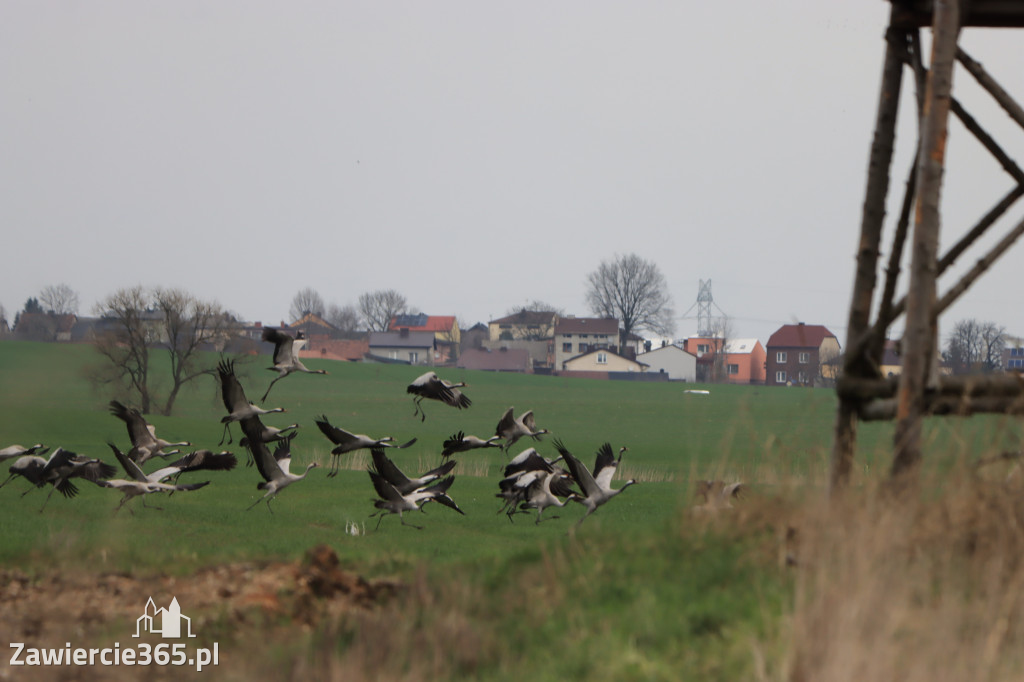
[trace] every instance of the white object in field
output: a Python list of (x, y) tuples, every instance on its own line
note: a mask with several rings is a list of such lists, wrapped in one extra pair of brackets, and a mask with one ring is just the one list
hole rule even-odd
[(704, 390), (688, 389), (683, 392), (689, 394), (705, 395), (710, 395), (710, 390)]

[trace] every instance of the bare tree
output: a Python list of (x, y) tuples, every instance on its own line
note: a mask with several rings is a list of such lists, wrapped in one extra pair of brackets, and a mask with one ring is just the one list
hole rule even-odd
[(993, 322), (982, 323), (981, 335), (982, 353), (982, 371), (989, 373), (1000, 371), (1003, 367), (1003, 352), (1006, 346), (1007, 336), (1005, 327), (997, 325)]
[(522, 305), (511, 308), (507, 311), (506, 316), (517, 318), (517, 322), (509, 329), (502, 332), (502, 339), (533, 341), (553, 338), (555, 325), (559, 317), (563, 315), (563, 310), (540, 300), (533, 300)]
[(405, 313), (408, 307), (406, 298), (393, 289), (388, 289), (361, 294), (358, 303), (359, 311), (369, 331), (387, 331), (391, 320), (397, 315)]
[(602, 261), (598, 269), (588, 275), (587, 301), (593, 313), (602, 317), (619, 319), (624, 338), (637, 330), (643, 329), (669, 337), (674, 331), (673, 311), (665, 280), (657, 265), (634, 254), (628, 254), (609, 261)]
[(837, 348), (832, 349), (826, 348), (820, 352), (818, 358), (817, 375), (814, 380), (814, 385), (821, 387), (835, 387), (837, 381), (841, 373), (843, 358), (841, 351)]
[(991, 372), (999, 370), (1002, 365), (1002, 354), (1006, 344), (1006, 329), (991, 322), (980, 322), (974, 319), (965, 319), (957, 322), (948, 336), (946, 349), (943, 353), (943, 358), (950, 367), (954, 375), (973, 372)]
[(170, 414), (177, 396), (185, 385), (209, 372), (210, 368), (201, 366), (199, 351), (208, 348), (221, 348), (235, 332), (236, 321), (216, 303), (201, 301), (185, 291), (174, 289), (157, 289), (150, 291), (139, 286), (129, 289), (122, 289), (97, 304), (97, 312), (105, 321), (107, 330), (97, 335), (95, 343), (97, 350), (107, 361), (94, 377), (98, 382), (115, 385), (137, 398), (142, 413), (151, 412), (160, 400), (160, 379), (152, 374), (151, 351), (164, 350), (169, 354), (169, 386), (159, 409), (162, 414)]
[(343, 337), (352, 337), (357, 335), (360, 321), (360, 315), (356, 308), (352, 305), (347, 305), (340, 307), (332, 303), (328, 308), (326, 320), (340, 332)]
[(726, 382), (728, 378), (728, 369), (726, 353), (726, 349), (732, 337), (732, 324), (730, 318), (723, 316), (712, 319), (710, 329), (715, 351), (712, 356), (709, 381), (719, 383)]
[(199, 361), (199, 351), (206, 349), (222, 350), (230, 338), (237, 334), (238, 323), (216, 302), (203, 301), (180, 289), (155, 289), (153, 296), (154, 307), (161, 316), (162, 334), (166, 340), (166, 348), (169, 357), (171, 385), (160, 413), (168, 416), (180, 391), (186, 384), (210, 372), (211, 367), (204, 367)]
[(79, 304), (78, 294), (67, 284), (62, 283), (57, 285), (51, 285), (46, 287), (40, 292), (39, 300), (43, 308), (48, 312), (57, 315), (77, 315)]
[(96, 305), (96, 314), (110, 323), (106, 330), (97, 334), (95, 344), (97, 351), (108, 361), (105, 365), (106, 372), (99, 373), (95, 378), (99, 382), (117, 384), (138, 397), (141, 411), (147, 413), (151, 411), (149, 346), (157, 339), (149, 311), (151, 304), (150, 296), (142, 286), (127, 289), (120, 289)]
[(319, 317), (324, 317), (326, 306), (321, 295), (309, 286), (300, 290), (293, 299), (290, 310), (290, 317), (293, 322), (297, 321), (309, 314), (313, 314)]

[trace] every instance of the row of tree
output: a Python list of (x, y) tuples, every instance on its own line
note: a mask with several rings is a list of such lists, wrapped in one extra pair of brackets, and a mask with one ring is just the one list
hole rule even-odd
[[(154, 411), (169, 415), (179, 394), (188, 384), (213, 371), (208, 362), (202, 361), (200, 351), (209, 348), (224, 349), (239, 333), (241, 321), (215, 301), (202, 299), (182, 289), (138, 286), (119, 290), (96, 304), (95, 313), (106, 322), (94, 338), (97, 351), (104, 360), (90, 371), (94, 384), (107, 387), (107, 392), (129, 397), (145, 414)], [(588, 278), (587, 300), (594, 315), (619, 318), (624, 335), (643, 329), (667, 335), (675, 328), (665, 279), (656, 265), (631, 254), (602, 263)], [(414, 312), (400, 293), (391, 289), (365, 293), (359, 297), (357, 306), (326, 305), (322, 296), (312, 288), (304, 288), (294, 296), (289, 314), (294, 322), (314, 313), (345, 333), (356, 334), (361, 322), (366, 331), (387, 331), (394, 316)], [(44, 321), (78, 313), (78, 296), (70, 286), (63, 284), (46, 287), (37, 298), (30, 298), (20, 313), (47, 313), (31, 318)], [(155, 354), (166, 353), (166, 362), (154, 363)], [(536, 301), (535, 306), (552, 308)], [(7, 320), (1, 309), (0, 319)]]
[(351, 305), (339, 306), (335, 304), (326, 305), (322, 296), (314, 289), (308, 287), (299, 291), (292, 300), (289, 313), (292, 320), (297, 321), (311, 314), (315, 315), (325, 320), (344, 334), (351, 335), (360, 330), (360, 322), (364, 331), (387, 331), (393, 317), (415, 311), (410, 308), (405, 297), (393, 289), (381, 290), (361, 294), (358, 300), (358, 307)]

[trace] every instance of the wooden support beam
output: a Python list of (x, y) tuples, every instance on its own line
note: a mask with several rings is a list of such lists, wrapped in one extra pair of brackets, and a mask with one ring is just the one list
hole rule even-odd
[[(1024, 128), (1024, 109), (1010, 96), (1008, 92), (999, 85), (987, 72), (980, 63), (973, 59), (958, 47), (956, 55), (957, 59), (976, 80), (997, 102), (1018, 125)], [(1020, 10), (1024, 14), (1024, 6)]]
[[(847, 331), (848, 339), (857, 339), (869, 329), (870, 317), (889, 183), (889, 171), (892, 159), (903, 72), (902, 64), (907, 48), (908, 35), (906, 31), (890, 26), (886, 33), (886, 50), (873, 141), (869, 158), (867, 186), (863, 207), (855, 277)], [(833, 446), (830, 461), (830, 491), (834, 491), (848, 482), (854, 456), (856, 439), (857, 403), (840, 399), (834, 430)], [(843, 374), (861, 375), (870, 371), (857, 357), (847, 356), (844, 360)]]
[(940, 216), (939, 212), (951, 97), (953, 68), (960, 25), (959, 0), (936, 0), (934, 4), (932, 52), (926, 87), (919, 159), (919, 187), (911, 249), (911, 261), (903, 352), (904, 365), (897, 396), (895, 446), (892, 475), (898, 477), (916, 468), (921, 458), (920, 443), (921, 429), (926, 406), (924, 398), (937, 348), (937, 331), (934, 313), (935, 308)]
[[(959, 280), (957, 284), (944, 294), (938, 302), (935, 313), (936, 318), (953, 303), (1001, 256), (1024, 234), (1024, 221), (1022, 221), (1006, 235)], [(1019, 190), (1024, 194), (1024, 186), (1018, 186)]]

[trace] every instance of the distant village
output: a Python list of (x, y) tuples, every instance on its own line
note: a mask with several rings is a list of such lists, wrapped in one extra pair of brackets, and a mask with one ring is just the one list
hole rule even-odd
[[(574, 316), (548, 311), (521, 311), (462, 330), (455, 315), (402, 314), (393, 317), (387, 331), (347, 331), (338, 329), (318, 314), (308, 313), (293, 322), (274, 325), (304, 339), (300, 357), (352, 362), (373, 362), (636, 381), (669, 381), (784, 386), (834, 386), (839, 370), (841, 350), (838, 338), (824, 325), (798, 323), (781, 325), (763, 345), (758, 338), (734, 338), (711, 332), (672, 341), (652, 342), (634, 334), (623, 336), (618, 319)], [(20, 314), (13, 329), (0, 319), (0, 337), (49, 342), (92, 343), (99, 335), (116, 330), (116, 319), (35, 312)], [(232, 337), (210, 351), (268, 355), (273, 347), (261, 341), (264, 324), (258, 322), (237, 324)], [(897, 341), (886, 341), (880, 373), (884, 376), (896, 376), (902, 371)], [(1001, 371), (1020, 372), (1024, 367), (1024, 349), (1017, 342), (1002, 349)]]
[[(821, 324), (785, 324), (772, 334), (765, 347), (757, 338), (729, 338), (714, 334), (697, 335), (652, 347), (652, 342), (636, 335), (622, 336), (618, 319), (586, 317), (526, 310), (461, 330), (455, 315), (404, 314), (393, 317), (387, 331), (354, 332), (339, 330), (318, 314), (308, 313), (296, 321), (274, 325), (304, 339), (300, 357), (355, 362), (374, 362), (458, 368), (487, 371), (564, 375), (602, 379), (730, 383), (737, 384), (819, 386), (834, 384), (840, 347), (837, 337)], [(111, 319), (47, 313), (22, 313), (14, 329), (2, 330), (10, 338), (56, 342), (89, 343), (117, 323)], [(241, 353), (269, 353), (273, 348), (260, 340), (264, 325), (259, 322), (238, 325), (235, 336), (214, 350)]]

